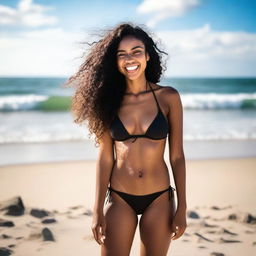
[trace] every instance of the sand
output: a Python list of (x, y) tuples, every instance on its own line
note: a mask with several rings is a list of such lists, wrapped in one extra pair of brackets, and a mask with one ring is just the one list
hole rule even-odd
[[(24, 215), (18, 216), (4, 215), (8, 210), (0, 210), (0, 219), (13, 222), (14, 226), (10, 227), (0, 226), (0, 247), (8, 248), (12, 251), (12, 255), (22, 256), (53, 255), (69, 256), (100, 255), (100, 247), (94, 240), (90, 229), (91, 219), (91, 211), (94, 202), (95, 184), (95, 161), (72, 161), (68, 162), (19, 165), (0, 167), (0, 208), (4, 206), (8, 201), (15, 197), (20, 197), (25, 207)], [(256, 255), (256, 204), (256, 158), (238, 158), (234, 159), (194, 160), (186, 160), (187, 172), (187, 220), (188, 226), (183, 236), (172, 242), (167, 255), (184, 256), (194, 256), (219, 255), (212, 252), (222, 253), (226, 256), (249, 256)], [(137, 229), (130, 256), (139, 256), (139, 234)], [(42, 234), (43, 228), (47, 228), (53, 233), (54, 241), (44, 241)], [(50, 215), (41, 218), (32, 216), (31, 209), (45, 210)], [(41, 222), (47, 219), (53, 219), (57, 222), (45, 224)], [(170, 183), (174, 184), (172, 176)], [(166, 161), (168, 165), (171, 173), (170, 164)]]

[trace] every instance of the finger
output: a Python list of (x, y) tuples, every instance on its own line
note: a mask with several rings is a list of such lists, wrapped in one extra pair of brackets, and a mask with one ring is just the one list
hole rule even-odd
[(174, 234), (171, 238), (172, 240), (176, 240), (178, 237), (179, 231), (179, 227), (178, 226), (174, 226), (174, 228), (172, 230), (172, 234)]
[(102, 244), (101, 237), (101, 228), (99, 225), (96, 230), (97, 230), (97, 242), (101, 245)]
[(103, 235), (105, 236), (106, 234), (106, 224), (103, 224), (101, 228), (102, 234)]
[(103, 239), (105, 239), (106, 235), (106, 225), (103, 225), (101, 229), (101, 231)]
[(172, 240), (175, 240), (182, 236), (182, 235), (184, 232), (184, 230), (182, 229), (178, 229), (178, 231), (176, 231), (174, 237), (173, 236)]
[(92, 228), (93, 235), (96, 242), (99, 242), (97, 240), (97, 236), (96, 229), (94, 228)]
[(104, 243), (105, 235), (105, 231), (103, 227), (101, 227), (100, 232), (100, 239), (101, 243)]

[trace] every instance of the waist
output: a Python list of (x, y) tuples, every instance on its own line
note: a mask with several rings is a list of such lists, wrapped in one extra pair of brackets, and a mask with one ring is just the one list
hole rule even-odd
[(164, 161), (161, 165), (159, 163), (157, 167), (152, 166), (149, 168), (133, 168), (123, 164), (120, 168), (116, 164), (113, 169), (110, 181), (110, 185), (120, 190), (133, 191), (138, 194), (149, 193), (154, 190), (159, 190), (164, 187), (170, 186), (170, 179), (168, 169)]

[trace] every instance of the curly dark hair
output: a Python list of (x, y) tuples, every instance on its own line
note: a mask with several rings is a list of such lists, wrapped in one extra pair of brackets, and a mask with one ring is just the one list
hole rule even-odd
[(64, 86), (71, 86), (75, 84), (76, 89), (72, 98), (71, 111), (75, 117), (74, 122), (80, 125), (86, 122), (89, 132), (89, 137), (95, 133), (96, 148), (99, 144), (99, 140), (106, 129), (108, 129), (113, 118), (118, 112), (118, 110), (121, 105), (126, 88), (126, 83), (124, 75), (119, 72), (117, 66), (116, 51), (121, 40), (126, 36), (132, 36), (142, 41), (150, 57), (145, 70), (145, 74), (147, 81), (154, 83), (159, 82), (163, 71), (166, 67), (162, 59), (162, 54), (169, 54), (159, 49), (147, 30), (130, 22), (120, 23), (113, 28), (105, 31), (98, 42), (86, 43), (91, 47), (88, 52), (83, 63), (80, 66), (77, 72), (70, 77), (64, 84)]

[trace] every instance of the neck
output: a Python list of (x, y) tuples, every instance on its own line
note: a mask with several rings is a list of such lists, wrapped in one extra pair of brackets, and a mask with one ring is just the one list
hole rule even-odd
[(147, 87), (149, 86), (147, 81), (145, 77), (146, 76), (139, 78), (135, 80), (126, 80), (126, 93), (138, 94), (139, 93), (150, 89)]

